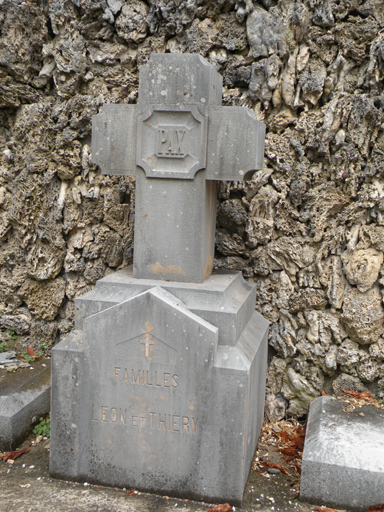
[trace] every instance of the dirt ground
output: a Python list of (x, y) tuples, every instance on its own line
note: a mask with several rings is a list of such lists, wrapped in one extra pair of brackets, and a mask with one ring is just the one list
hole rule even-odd
[[(84, 511), (101, 512), (127, 511), (152, 512), (168, 512), (182, 509), (187, 512), (204, 512), (213, 505), (135, 492), (129, 495), (130, 489), (123, 490), (85, 484), (80, 484), (52, 479), (49, 475), (49, 440), (43, 440), (39, 445), (34, 445), (36, 437), (32, 435), (21, 448), (32, 444), (30, 451), (13, 461), (0, 461), (0, 512), (33, 512), (37, 511), (56, 512), (80, 512)], [(274, 425), (264, 424), (258, 447), (245, 491), (242, 508), (233, 508), (233, 510), (247, 512), (287, 511), (310, 512), (312, 507), (298, 498), (301, 440), (303, 436), (303, 426), (297, 422), (281, 422)]]

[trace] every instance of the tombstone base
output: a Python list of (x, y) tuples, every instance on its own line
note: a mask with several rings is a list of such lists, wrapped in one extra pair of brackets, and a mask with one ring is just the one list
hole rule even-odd
[(0, 451), (10, 451), (14, 450), (23, 442), (30, 432), (33, 425), (41, 416), (45, 416), (49, 411), (50, 401), (50, 385), (51, 369), (49, 358), (42, 361), (43, 365), (34, 362), (32, 371), (28, 368), (21, 369), (14, 373), (9, 374), (5, 371), (0, 371), (1, 383), (0, 406)]
[(384, 420), (382, 410), (368, 404), (347, 413), (348, 402), (327, 397), (316, 398), (311, 404), (309, 414), (303, 455), (300, 491), (301, 498), (307, 501), (337, 508), (346, 508), (357, 511), (365, 510), (369, 507), (382, 504), (384, 500)]
[(54, 477), (146, 491), (178, 497), (240, 505), (263, 419), (267, 349), (268, 322), (254, 310), (256, 288), (243, 280), (240, 273), (219, 272), (200, 284), (134, 279), (129, 268), (98, 281), (94, 291), (76, 300), (76, 329), (52, 350), (52, 403), (50, 473)]

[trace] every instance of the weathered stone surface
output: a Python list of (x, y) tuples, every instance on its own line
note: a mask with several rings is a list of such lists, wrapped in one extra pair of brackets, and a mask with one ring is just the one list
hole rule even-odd
[(318, 265), (320, 271), (319, 274), (319, 280), (327, 289), (326, 294), (329, 302), (334, 308), (339, 309), (341, 308), (344, 300), (344, 296), (346, 281), (343, 272), (341, 259), (337, 256), (332, 256)]
[(380, 338), (377, 342), (378, 343), (371, 344), (369, 348), (369, 354), (376, 359), (383, 360), (384, 360), (384, 339)]
[(146, 38), (148, 25), (147, 16), (149, 9), (145, 2), (138, 0), (133, 0), (135, 1), (123, 5), (120, 13), (117, 17), (115, 23), (116, 29), (119, 36), (128, 42), (132, 41), (137, 43)]
[(368, 391), (367, 387), (362, 383), (358, 377), (351, 376), (351, 375), (342, 374), (333, 381), (332, 386), (333, 392), (337, 395), (343, 395), (343, 389), (359, 393), (360, 392)]
[(25, 281), (20, 289), (20, 294), (27, 304), (31, 312), (39, 319), (50, 320), (54, 320), (63, 301), (65, 293), (65, 281), (61, 277), (54, 280), (46, 282), (38, 282), (30, 279)]
[(276, 54), (283, 55), (286, 49), (286, 45), (283, 33), (281, 20), (271, 15), (259, 5), (255, 5), (251, 13), (247, 19), (247, 35), (250, 46), (250, 55), (255, 58), (262, 56), (267, 57), (271, 54)]
[(324, 292), (321, 290), (313, 288), (305, 288), (298, 293), (291, 296), (290, 301), (290, 311), (295, 312), (302, 311), (310, 309), (323, 309), (327, 304), (327, 300)]
[(251, 201), (249, 211), (249, 219), (246, 228), (247, 237), (249, 246), (253, 248), (260, 244), (264, 245), (269, 242), (272, 236), (274, 227), (274, 207), (279, 197), (278, 193), (270, 186), (266, 186), (261, 188)]
[[(325, 371), (325, 358), (330, 346), (341, 343), (332, 337), (343, 328), (340, 318), (349, 283), (353, 288), (375, 286), (376, 264), (364, 273), (353, 271), (351, 283), (340, 255), (384, 250), (383, 156), (383, 100), (381, 87), (384, 16), (382, 3), (371, 0), (346, 2), (268, 1), (260, 3), (229, 0), (210, 2), (146, 2), (55, 0), (48, 2), (3, 0), (0, 7), (0, 201), (0, 314), (11, 320), (25, 314), (20, 288), (27, 279), (47, 281), (63, 277), (67, 282), (66, 296), (60, 312), (70, 324), (74, 297), (93, 287), (92, 278), (133, 260), (134, 178), (103, 176), (91, 160), (91, 119), (104, 103), (138, 103), (138, 67), (146, 63), (153, 52), (195, 52), (205, 57), (223, 77), (223, 105), (248, 107), (268, 126), (264, 167), (251, 182), (220, 186), (218, 206), (218, 243), (215, 264), (241, 270), (247, 278), (255, 281), (261, 293), (256, 308), (276, 324), (277, 333), (288, 309), (287, 292), (279, 303), (277, 290), (281, 271), (287, 275), (299, 297), (305, 287), (324, 291), (328, 302), (316, 312), (323, 313), (334, 307), (332, 329), (323, 326), (325, 316), (312, 314), (314, 327), (301, 311), (289, 313), (299, 348), (293, 358), (305, 353), (309, 362)], [(35, 327), (39, 322), (31, 312), (24, 335), (33, 346), (43, 331), (54, 343), (57, 331), (56, 321), (47, 321), (45, 330)], [(71, 231), (86, 229), (86, 244), (74, 249)], [(300, 253), (307, 246), (313, 247), (314, 257), (303, 261)], [(348, 369), (339, 363), (332, 380)], [(376, 286), (382, 291), (381, 275)], [(348, 324), (358, 320), (348, 316)], [(366, 384), (375, 389), (376, 381)]]
[(269, 421), (273, 423), (274, 422), (282, 420), (286, 415), (286, 404), (284, 399), (275, 397), (275, 395), (271, 393), (266, 395), (265, 414)]
[(286, 375), (283, 380), (282, 394), (289, 402), (289, 406), (286, 413), (299, 417), (307, 414), (309, 403), (319, 394), (319, 390), (306, 378), (292, 368), (289, 368)]
[(356, 365), (359, 361), (364, 353), (360, 348), (359, 344), (354, 342), (349, 339), (345, 339), (339, 347), (337, 355), (337, 363), (340, 364), (345, 372), (353, 374), (356, 370)]
[[(96, 482), (116, 486), (130, 486), (155, 492), (217, 501), (228, 500), (240, 503), (263, 418), (267, 348), (268, 324), (254, 309), (255, 288), (243, 280), (240, 274), (225, 272), (214, 274), (201, 284), (134, 279), (131, 271), (125, 269), (98, 282), (95, 290), (77, 301), (76, 329), (53, 349), (53, 385), (50, 471), (53, 476)], [(223, 476), (221, 467), (224, 458), (231, 469)], [(223, 451), (222, 440), (229, 434), (232, 440)], [(114, 461), (114, 472), (108, 471), (112, 452)]]
[(350, 284), (355, 285), (360, 292), (366, 292), (371, 288), (378, 278), (381, 265), (383, 261), (383, 253), (371, 248), (372, 249), (360, 250), (355, 250), (352, 254), (347, 252), (342, 254), (342, 258), (345, 274)]
[(20, 369), (16, 372), (4, 375), (5, 370), (1, 370), (2, 386), (0, 400), (0, 450), (5, 452), (16, 450), (20, 444), (30, 432), (32, 426), (41, 416), (45, 416), (48, 412), (50, 407), (51, 364), (49, 359), (45, 359), (42, 365), (40, 360), (39, 364), (35, 363), (31, 368)]
[(384, 312), (381, 295), (379, 290), (376, 286), (363, 294), (355, 289), (350, 289), (345, 296), (343, 306), (343, 310), (341, 318), (345, 329), (352, 340), (362, 345), (370, 344), (376, 342), (383, 332)]

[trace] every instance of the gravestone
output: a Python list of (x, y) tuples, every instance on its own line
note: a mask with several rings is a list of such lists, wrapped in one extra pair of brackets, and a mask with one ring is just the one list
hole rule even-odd
[[(9, 363), (14, 364), (11, 359), (4, 358), (6, 353), (1, 353), (0, 358), (0, 380), (1, 384), (0, 389), (0, 451), (10, 451), (15, 450), (29, 434), (34, 423), (47, 414), (50, 408), (51, 369), (50, 360), (46, 359), (34, 363), (24, 368), (19, 368), (18, 372), (9, 372), (5, 369), (1, 369), (4, 363), (9, 368)], [(7, 353), (11, 356), (16, 356), (16, 353)]]
[(384, 411), (368, 403), (361, 407), (352, 408), (348, 402), (326, 396), (317, 398), (311, 403), (310, 408), (303, 454), (300, 490), (301, 497), (307, 501), (333, 507), (359, 511), (384, 503)]
[(57, 477), (143, 490), (181, 497), (240, 503), (263, 419), (267, 347), (268, 323), (254, 310), (256, 297), (255, 285), (245, 282), (239, 272), (212, 272), (216, 209), (215, 181), (248, 179), (254, 170), (262, 167), (265, 129), (252, 112), (245, 108), (221, 106), (222, 79), (215, 69), (198, 55), (163, 54), (151, 56), (149, 63), (140, 69), (139, 105), (106, 105), (93, 121), (92, 155), (104, 174), (136, 175), (134, 268), (124, 269), (97, 282), (94, 291), (76, 299), (75, 330), (53, 349), (52, 418), (50, 474)]

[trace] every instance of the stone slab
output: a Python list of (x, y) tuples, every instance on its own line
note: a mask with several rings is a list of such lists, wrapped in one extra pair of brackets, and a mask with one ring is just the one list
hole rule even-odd
[[(0, 372), (0, 451), (6, 451), (15, 450), (29, 432), (33, 424), (38, 420), (40, 416), (44, 416), (50, 411), (51, 368), (50, 359), (46, 359), (32, 365), (32, 369), (28, 368), (20, 369), (13, 373), (8, 373), (5, 371)], [(41, 366), (44, 363), (46, 367)]]
[(346, 507), (355, 510), (365, 510), (367, 507), (384, 503), (384, 410), (368, 405), (349, 413), (344, 410), (349, 404), (329, 397), (320, 397), (312, 402), (310, 408), (302, 462), (301, 486), (301, 497), (308, 501), (338, 508)]
[(219, 327), (219, 345), (235, 345), (253, 313), (256, 300), (256, 286), (244, 280), (241, 273), (222, 270), (216, 271), (202, 283), (189, 284), (171, 281), (167, 282), (150, 279), (137, 279), (133, 277), (132, 267), (127, 267), (98, 281), (93, 291), (82, 296), (75, 300), (75, 329), (82, 329), (82, 323), (85, 317), (117, 304), (153, 287), (160, 286), (180, 299), (189, 310), (209, 322)]
[[(96, 292), (97, 300), (90, 294), (79, 300), (83, 311), (82, 330), (77, 329), (53, 349), (53, 372), (50, 473), (55, 477), (137, 489), (179, 497), (237, 504), (241, 502), (263, 418), (267, 348), (268, 322), (252, 310), (234, 345), (220, 344), (221, 326), (214, 325), (192, 311), (173, 292), (182, 289), (185, 296), (194, 295), (195, 309), (199, 307), (198, 293), (201, 293), (200, 310), (208, 309), (206, 295), (216, 296), (217, 304), (211, 308), (218, 309), (232, 298), (233, 303), (253, 300), (254, 286), (250, 285), (241, 300), (237, 295), (241, 287), (240, 276), (225, 274), (211, 284), (189, 285), (181, 283), (148, 282), (139, 288), (139, 281), (125, 273), (126, 284), (121, 282), (123, 276), (119, 273), (116, 277), (102, 283)], [(169, 284), (169, 289), (163, 289), (159, 284)]]

